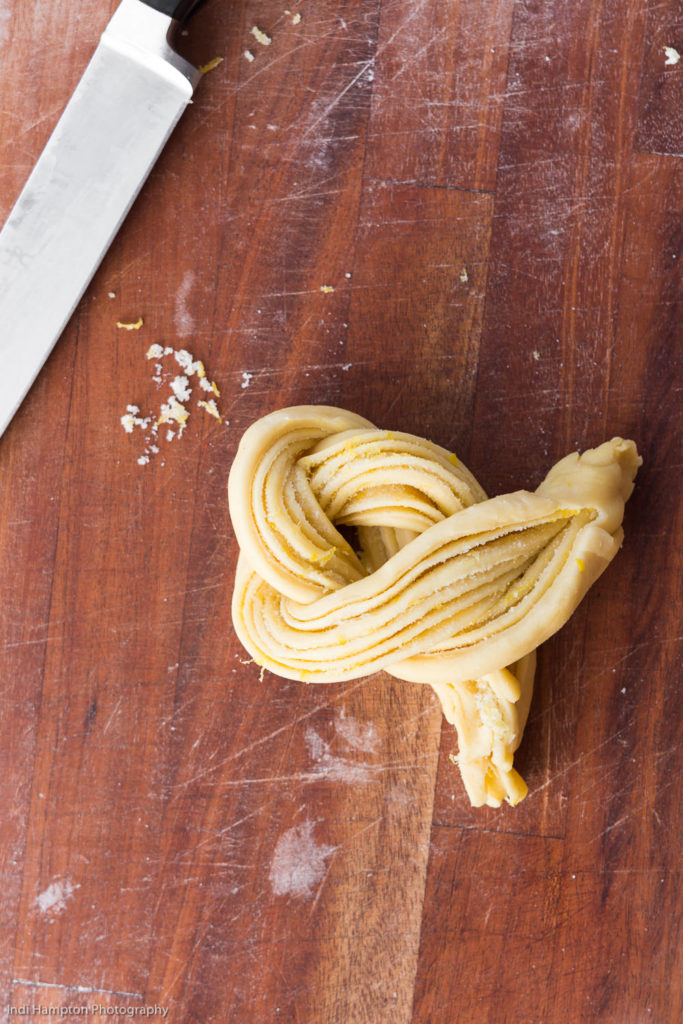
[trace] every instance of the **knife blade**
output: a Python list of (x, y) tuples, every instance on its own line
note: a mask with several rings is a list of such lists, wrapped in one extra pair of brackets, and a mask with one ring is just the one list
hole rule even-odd
[(0, 436), (12, 419), (66, 325), (167, 140), (192, 97), (202, 73), (175, 52), (170, 41), (174, 28), (204, 1), (197, 0), (122, 0), (105, 30), (91, 60), (0, 233)]

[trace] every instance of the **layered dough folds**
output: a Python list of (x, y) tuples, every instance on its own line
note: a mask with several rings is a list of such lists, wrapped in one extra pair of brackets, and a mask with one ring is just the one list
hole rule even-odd
[(520, 491), (489, 499), (471, 473), (449, 451), (416, 436), (382, 430), (351, 412), (323, 406), (299, 406), (275, 412), (254, 423), (243, 436), (229, 479), (230, 512), (240, 548), (232, 608), (235, 630), (256, 663), (281, 676), (308, 682), (341, 682), (384, 670), (400, 679), (431, 684), (458, 733), (460, 770), (472, 804), (498, 806), (503, 798), (514, 804), (524, 797), (527, 787), (512, 765), (531, 701), (536, 648), (566, 622), (588, 589), (608, 565), (621, 544), (623, 511), (640, 461), (634, 443), (617, 438), (583, 454), (573, 453), (558, 463), (535, 492)]

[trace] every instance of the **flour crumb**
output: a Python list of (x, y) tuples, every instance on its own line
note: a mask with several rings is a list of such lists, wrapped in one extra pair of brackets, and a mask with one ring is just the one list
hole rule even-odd
[(245, 371), (242, 374), (241, 388), (244, 389), (248, 388), (253, 377), (252, 373)]
[(181, 375), (176, 377), (171, 381), (170, 386), (176, 398), (180, 402), (188, 401), (191, 397), (192, 392), (189, 386), (189, 381), (187, 376)]
[(199, 379), (200, 388), (205, 391), (209, 392), (213, 392), (217, 397), (220, 397), (220, 391), (218, 387), (215, 382), (210, 380), (205, 375)]
[(122, 416), (120, 421), (126, 433), (132, 433), (136, 427), (143, 429), (147, 429), (151, 421), (151, 417), (143, 417), (139, 416), (140, 410), (138, 406), (132, 405), (126, 406), (126, 413)]
[(537, 350), (533, 350), (532, 354), (532, 358), (536, 361), (540, 361), (540, 352)]
[(248, 62), (253, 62), (255, 58), (253, 53), (249, 50), (245, 49), (243, 55)]
[(146, 357), (149, 361), (153, 359), (157, 360), (163, 357), (164, 353), (163, 347), (157, 343), (153, 343), (149, 348), (146, 353)]
[(175, 350), (173, 354), (177, 363), (190, 374), (194, 373), (194, 360), (192, 355), (185, 349)]
[(665, 55), (665, 65), (673, 66), (678, 64), (681, 59), (681, 55), (674, 47), (668, 46), (664, 46), (663, 48)]
[(112, 291), (109, 291), (108, 293), (108, 297), (111, 299), (113, 299), (116, 297), (116, 293)]
[(271, 44), (272, 40), (266, 33), (261, 30), (258, 26), (254, 25), (251, 29), (251, 34), (260, 44), (264, 46), (268, 46)]

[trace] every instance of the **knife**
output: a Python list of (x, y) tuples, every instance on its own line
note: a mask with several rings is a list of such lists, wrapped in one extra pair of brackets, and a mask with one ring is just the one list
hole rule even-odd
[(204, 0), (122, 0), (105, 30), (95, 52), (0, 234), (0, 436), (14, 415), (66, 325), (157, 158), (193, 94), (202, 73), (176, 53), (171, 44), (173, 32)]

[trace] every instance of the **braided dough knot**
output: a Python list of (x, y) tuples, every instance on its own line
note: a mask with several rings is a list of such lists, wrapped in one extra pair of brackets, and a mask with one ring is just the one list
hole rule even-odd
[(445, 449), (413, 435), (382, 430), (351, 412), (324, 406), (299, 406), (275, 412), (254, 423), (243, 436), (229, 479), (230, 512), (240, 549), (232, 608), (235, 631), (256, 663), (285, 678), (317, 683), (350, 680), (383, 670), (402, 680), (431, 684), (458, 733), (460, 770), (472, 804), (498, 806), (503, 798), (514, 804), (524, 797), (527, 787), (512, 765), (531, 701), (536, 648), (565, 623), (588, 589), (608, 565), (621, 544), (623, 511), (640, 461), (634, 443), (617, 438), (579, 456), (575, 452), (558, 463), (535, 492), (519, 491), (490, 499), (467, 468)]

